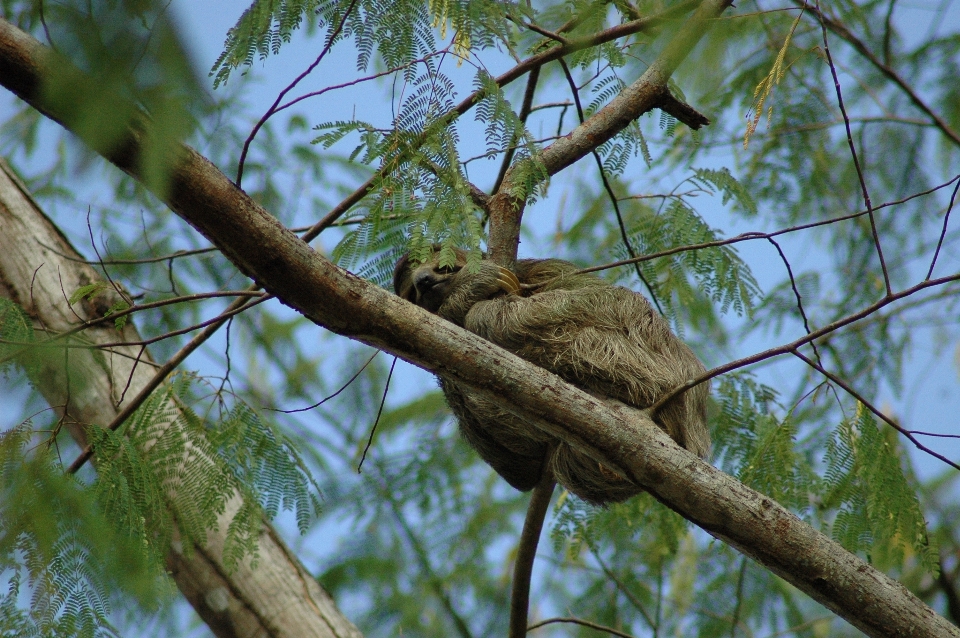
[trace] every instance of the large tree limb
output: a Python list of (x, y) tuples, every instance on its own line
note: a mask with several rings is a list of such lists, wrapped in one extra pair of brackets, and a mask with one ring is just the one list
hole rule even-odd
[[(673, 443), (644, 413), (604, 403), (547, 372), (359, 278), (324, 259), (230, 182), (220, 171), (192, 149), (183, 146), (172, 170), (169, 190), (160, 194), (171, 208), (213, 242), (238, 268), (267, 290), (321, 326), (395, 354), (429, 371), (440, 372), (498, 400), (508, 397), (516, 413), (650, 491), (658, 499), (717, 538), (724, 540), (817, 600), (871, 636), (960, 636), (960, 632), (891, 578), (868, 565), (770, 499), (707, 464)], [(0, 21), (0, 82), (35, 107), (61, 121), (69, 115), (44, 102), (40, 90), (49, 54), (43, 46), (8, 23)], [(140, 133), (133, 127), (118, 149), (106, 149), (104, 157), (139, 179)]]
[[(206, 542), (186, 554), (178, 537), (167, 551), (167, 567), (179, 588), (217, 637), (240, 638), (249, 636), (359, 638), (360, 632), (339, 612), (331, 598), (294, 556), (268, 523), (264, 521), (259, 540), (259, 567), (253, 570), (246, 561), (232, 571), (224, 568), (223, 553), (227, 529), (242, 504), (242, 495), (236, 490), (218, 521), (218, 529), (208, 531)], [(39, 330), (58, 332), (69, 330), (83, 320), (97, 319), (110, 304), (101, 297), (69, 306), (66, 298), (80, 287), (103, 279), (86, 264), (36, 205), (6, 164), (0, 159), (0, 294), (25, 308)], [(80, 447), (87, 444), (86, 426), (109, 423), (153, 376), (152, 359), (136, 345), (96, 351), (73, 348), (69, 352), (69, 367), (61, 357), (47, 357), (43, 366), (31, 368), (31, 380), (57, 412)], [(157, 428), (186, 438), (180, 464), (193, 466), (183, 476), (202, 476), (204, 481), (228, 482), (215, 474), (223, 471), (190, 442), (191, 433), (182, 429), (174, 416)], [(131, 321), (118, 333), (111, 322), (87, 329), (82, 334), (85, 344), (140, 340)], [(196, 505), (178, 494), (197, 491), (168, 486), (167, 500), (175, 516)], [(179, 408), (173, 403), (160, 412), (177, 416)], [(148, 460), (152, 456), (149, 449), (140, 450)], [(68, 380), (66, 367), (74, 371)]]

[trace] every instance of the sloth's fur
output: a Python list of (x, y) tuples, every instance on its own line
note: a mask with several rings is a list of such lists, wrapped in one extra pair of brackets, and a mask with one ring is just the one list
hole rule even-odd
[[(648, 407), (669, 391), (704, 372), (704, 367), (689, 348), (673, 335), (666, 322), (639, 293), (606, 283), (589, 274), (572, 274), (578, 269), (571, 263), (554, 259), (518, 261), (515, 277), (523, 284), (541, 284), (528, 296), (520, 296), (509, 272), (486, 260), (473, 272), (468, 272), (465, 253), (458, 251), (455, 266), (441, 269), (437, 252), (431, 260), (418, 266), (403, 256), (395, 268), (394, 285), (397, 294), (559, 376), (596, 396), (615, 399), (635, 408)], [(551, 436), (447, 376), (439, 375), (440, 385), (468, 443), (512, 486), (526, 492), (539, 482)], [(565, 443), (558, 443), (551, 465), (557, 482), (581, 498), (599, 504), (622, 501), (643, 490)], [(680, 445), (703, 458), (711, 447), (706, 425), (707, 383), (692, 388), (662, 407), (655, 422)]]

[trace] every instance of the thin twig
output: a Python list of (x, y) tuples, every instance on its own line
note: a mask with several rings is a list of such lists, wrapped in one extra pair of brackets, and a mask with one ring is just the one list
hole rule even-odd
[(287, 414), (291, 414), (308, 411), (316, 408), (339, 395), (356, 380), (365, 369), (382, 350), (377, 349), (374, 353), (353, 376), (336, 391), (332, 394), (309, 406), (302, 408), (286, 410), (268, 407), (263, 408), (265, 410)]
[(530, 30), (538, 34), (548, 38), (563, 45), (569, 44), (569, 40), (557, 33), (546, 29), (535, 24), (524, 21), (515, 17), (510, 14), (505, 14), (507, 19), (522, 27)]
[[(121, 299), (132, 305), (129, 295), (124, 291), (120, 285), (115, 282), (106, 268), (101, 268), (105, 277), (110, 285)], [(97, 256), (98, 262), (102, 264), (102, 258), (97, 247), (90, 219), (91, 212), (91, 208), (89, 205), (87, 209), (86, 222), (87, 226), (92, 248)]]
[(528, 631), (536, 629), (550, 624), (559, 623), (566, 623), (575, 624), (602, 631), (621, 638), (634, 638), (634, 636), (610, 627), (588, 621), (574, 617), (557, 617), (544, 620), (529, 626)]
[[(261, 291), (239, 290), (219, 292), (200, 293), (172, 298), (131, 306), (123, 310), (91, 320), (84, 320), (82, 324), (65, 331), (58, 333), (39, 342), (16, 344), (33, 348), (50, 346), (56, 341), (73, 335), (106, 322), (110, 322), (134, 313), (150, 309), (187, 302), (222, 297), (245, 297), (260, 298), (267, 294)], [(113, 347), (119, 345), (147, 345), (143, 343), (137, 344), (133, 342), (116, 342), (111, 344), (97, 344), (96, 347)], [(23, 351), (18, 351), (11, 355), (0, 359), (1, 364), (19, 355)], [(188, 331), (197, 329), (204, 324), (189, 327)], [(14, 343), (1, 340), (4, 343)], [(172, 335), (164, 335), (165, 338)]]
[(957, 196), (958, 189), (960, 189), (960, 181), (958, 181), (951, 196), (950, 201), (945, 214), (943, 225), (933, 257), (927, 274), (926, 279), (930, 279), (932, 275), (935, 266), (947, 231), (949, 219), (952, 210)]
[[(630, 242), (628, 234), (619, 205), (619, 202), (606, 175), (602, 160), (596, 150), (591, 152), (596, 162), (603, 185), (613, 206), (622, 240), (631, 259), (636, 259), (636, 254)], [(584, 122), (585, 117), (579, 95), (579, 90), (565, 61), (561, 59), (559, 61), (571, 90), (580, 122)], [(659, 313), (663, 316), (664, 312), (659, 300), (657, 294), (644, 275), (638, 263), (634, 262), (635, 270), (638, 277), (646, 287)]]
[(193, 255), (215, 252), (218, 250), (214, 247), (210, 247), (190, 250), (179, 250), (169, 254), (156, 257), (137, 259), (106, 259), (90, 260), (80, 257), (63, 253), (54, 248), (38, 242), (42, 246), (57, 255), (69, 261), (91, 265), (99, 266), (108, 265), (138, 265), (162, 262)]
[[(69, 261), (99, 266), (108, 265), (139, 265), (164, 262), (185, 257), (220, 252), (214, 245), (203, 248), (187, 250), (178, 250), (168, 254), (155, 257), (136, 259), (114, 259), (90, 260), (59, 252), (54, 248), (38, 242), (42, 246), (57, 255)], [(343, 219), (337, 220), (327, 225), (336, 227), (358, 225), (364, 222), (366, 218)], [(292, 227), (288, 230), (297, 233), (313, 229), (316, 224), (306, 226)], [(403, 215), (397, 214), (379, 216), (379, 220), (391, 220), (400, 219)], [(304, 237), (304, 241), (310, 241)]]
[(266, 121), (278, 111), (278, 107), (285, 96), (316, 68), (332, 47), (358, 0), (352, 0), (350, 4), (346, 9), (339, 23), (331, 33), (319, 56), (299, 75), (287, 86), (280, 92), (274, 102), (254, 126), (243, 145), (237, 169), (236, 185), (240, 189), (246, 159), (250, 146), (259, 130), (265, 125)]
[[(848, 143), (861, 188), (870, 221), (873, 238), (884, 280), (886, 293), (889, 297), (893, 293), (888, 272), (885, 262), (874, 213), (869, 193), (853, 139), (850, 123), (844, 104), (839, 80), (829, 47), (826, 24), (821, 19), (821, 27), (824, 51), (833, 80), (840, 110), (843, 118)], [(817, 0), (817, 9), (818, 15), (823, 16), (819, 8), (819, 0)]]
[(730, 638), (736, 638), (736, 629), (738, 625), (743, 601), (744, 588), (747, 565), (747, 560), (746, 556), (742, 556), (737, 583), (736, 598), (736, 603), (734, 609), (733, 616), (731, 620), (730, 634)]
[(346, 88), (387, 76), (424, 62), (433, 57), (446, 54), (449, 51), (445, 50), (436, 51), (415, 60), (409, 62), (375, 74), (339, 84), (328, 86), (316, 91), (309, 92), (291, 100), (277, 107), (272, 114), (275, 114), (289, 108), (306, 99), (319, 96), (331, 91)]
[(793, 0), (797, 6), (804, 7), (814, 12), (821, 25), (826, 25), (830, 30), (852, 46), (882, 73), (894, 82), (908, 97), (915, 106), (927, 115), (940, 130), (956, 144), (960, 146), (960, 133), (952, 129), (948, 122), (923, 101), (920, 97), (893, 67), (883, 63), (879, 58), (868, 49), (864, 42), (852, 33), (843, 23), (836, 21), (822, 13), (819, 8), (810, 8), (806, 0)]
[(439, 600), (442, 607), (448, 615), (461, 638), (473, 638), (467, 623), (462, 616), (456, 609), (450, 595), (446, 590), (448, 579), (441, 577), (431, 563), (429, 553), (415, 533), (409, 522), (404, 515), (403, 509), (397, 501), (389, 485), (384, 485), (381, 480), (380, 485), (382, 497), (389, 503), (391, 511), (419, 563), (427, 582)]
[(936, 433), (919, 430), (906, 430), (906, 432), (912, 434), (920, 436), (927, 436), (937, 438), (960, 439), (960, 434), (950, 434)]
[[(633, 258), (578, 270), (575, 274), (582, 274), (601, 271), (630, 264), (642, 262), (693, 250), (697, 250), (739, 243), (745, 241), (771, 238), (786, 234), (832, 224), (857, 218), (865, 215), (869, 212), (865, 210), (834, 218), (812, 222), (766, 233), (757, 231), (753, 231), (741, 234), (731, 238), (677, 247)], [(913, 194), (902, 199), (886, 203), (875, 208), (876, 210), (904, 203), (913, 199), (933, 193), (955, 182), (960, 182), (960, 174), (947, 182), (928, 190)]]
[[(791, 286), (795, 296), (798, 310), (802, 318), (805, 331), (809, 334), (811, 330), (807, 316), (804, 309), (802, 297), (797, 285), (791, 266), (780, 245), (776, 240), (771, 237), (768, 240), (776, 249), (787, 271)], [(820, 361), (820, 354), (815, 343), (811, 343), (814, 352), (818, 361)]]
[(716, 367), (666, 393), (649, 408), (653, 415), (667, 403), (683, 392), (689, 389), (720, 375), (782, 355), (792, 353), (802, 346), (870, 315), (892, 303), (923, 290), (955, 281), (960, 281), (960, 274), (955, 274), (950, 276), (924, 281), (900, 292), (887, 296), (855, 313), (848, 315), (787, 344), (772, 348)]
[(658, 628), (653, 619), (647, 611), (642, 603), (626, 585), (616, 574), (613, 570), (608, 567), (602, 559), (599, 552), (591, 545), (587, 545), (594, 556), (607, 578), (614, 582), (615, 586), (619, 589), (641, 615), (655, 635), (657, 632)]
[(386, 381), (378, 411), (373, 425), (371, 428), (368, 440), (357, 468), (357, 474), (361, 473), (362, 466), (368, 451), (372, 445), (375, 432), (384, 408), (385, 403), (395, 366), (398, 358), (394, 356)]
[(921, 443), (910, 431), (903, 428), (892, 419), (870, 403), (863, 395), (856, 391), (853, 387), (838, 376), (828, 371), (818, 363), (808, 358), (797, 350), (793, 349), (789, 352), (819, 372), (846, 391), (871, 412), (909, 440), (919, 449), (942, 461), (953, 468), (960, 470), (959, 464), (936, 452)]
[[(127, 346), (148, 346), (173, 337), (190, 333), (217, 323), (226, 318), (233, 316), (239, 312), (232, 304), (222, 313), (212, 318), (199, 323), (171, 331), (149, 338), (137, 340), (105, 342), (101, 343), (68, 344), (56, 345), (55, 348), (70, 349), (93, 349), (104, 350)], [(271, 294), (265, 294), (252, 300), (251, 305), (255, 305), (274, 298)], [(16, 345), (31, 345), (36, 348), (38, 344), (30, 344), (16, 343)]]
[[(540, 72), (540, 66), (530, 71), (521, 107), (518, 117), (519, 120), (525, 127), (527, 119), (532, 111), (532, 102), (535, 94)], [(520, 140), (514, 139), (505, 154), (498, 174), (493, 187), (490, 192), (495, 195), (498, 192), (514, 156), (517, 142)]]

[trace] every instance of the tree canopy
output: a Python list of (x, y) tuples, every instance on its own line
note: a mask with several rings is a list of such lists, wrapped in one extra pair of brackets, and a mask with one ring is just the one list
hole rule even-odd
[[(959, 635), (960, 565), (957, 410), (960, 262), (954, 206), (960, 184), (960, 11), (954, 3), (650, 2), (257, 1), (232, 15), (216, 59), (203, 61), (185, 23), (193, 9), (161, 2), (3, 1), (0, 25), (0, 155), (0, 316), (0, 474), (0, 629), (4, 635), (120, 635), (145, 626), (155, 635), (487, 636), (507, 633), (512, 569), (529, 497), (510, 488), (463, 441), (430, 372), (447, 372), (649, 491), (602, 509), (559, 489), (550, 504), (530, 593), (529, 635), (726, 636)], [(403, 253), (422, 260), (438, 246), (443, 260), (457, 247), (511, 268), (519, 257), (559, 257), (645, 295), (706, 364), (710, 384), (711, 467), (671, 444), (644, 412), (622, 412), (383, 290)]]

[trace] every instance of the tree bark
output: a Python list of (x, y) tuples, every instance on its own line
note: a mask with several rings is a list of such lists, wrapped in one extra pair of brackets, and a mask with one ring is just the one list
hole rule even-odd
[[(248, 638), (252, 636), (360, 638), (361, 634), (338, 610), (332, 600), (265, 521), (259, 539), (259, 565), (253, 570), (246, 560), (231, 572), (224, 568), (222, 556), (227, 528), (243, 502), (239, 492), (234, 492), (218, 522), (218, 529), (209, 531), (205, 543), (186, 554), (178, 538), (167, 552), (167, 567), (182, 592), (217, 637)], [(39, 331), (63, 332), (83, 321), (99, 318), (112, 301), (103, 304), (103, 297), (69, 306), (67, 299), (79, 287), (102, 280), (44, 215), (4, 161), (0, 160), (0, 294), (24, 307)], [(152, 376), (153, 361), (136, 345), (97, 351), (72, 347), (64, 357), (49, 357), (30, 379), (62, 418), (70, 433), (82, 448), (87, 444), (86, 428), (91, 424), (107, 424)], [(81, 334), (86, 344), (141, 340), (131, 321), (119, 333), (111, 322), (87, 329)], [(211, 474), (222, 470), (187, 441), (181, 463), (201, 466), (184, 472), (183, 477), (200, 476), (209, 481), (222, 481)], [(174, 515), (193, 505), (169, 486), (167, 498)], [(180, 428), (175, 418), (171, 417), (165, 428)], [(172, 402), (166, 413), (176, 415), (179, 407)], [(178, 434), (186, 438), (193, 435), (183, 430)], [(142, 449), (145, 458), (150, 458), (150, 450)]]
[[(427, 370), (448, 375), (500, 402), (509, 401), (507, 408), (650, 491), (658, 499), (717, 538), (727, 542), (811, 596), (870, 636), (960, 636), (960, 632), (897, 582), (865, 563), (770, 499), (716, 469), (674, 444), (643, 412), (604, 403), (547, 372), (359, 278), (323, 258), (266, 212), (198, 153), (184, 145), (171, 174), (170, 189), (158, 194), (173, 210), (209, 239), (241, 270), (288, 305), (329, 330), (385, 350)], [(69, 115), (44, 102), (39, 91), (45, 71), (46, 50), (32, 38), (0, 20), (0, 83), (59, 122)], [(133, 127), (118, 149), (106, 149), (105, 158), (139, 179), (140, 127)]]

